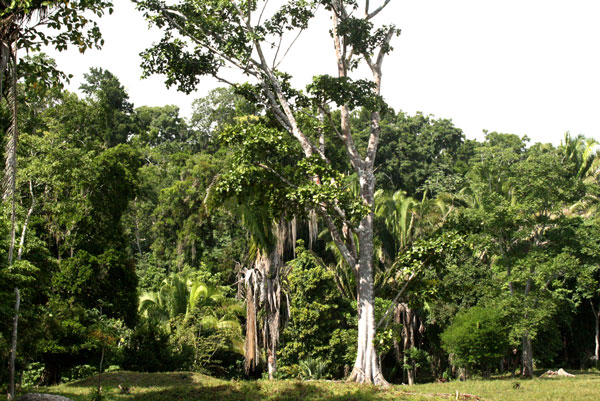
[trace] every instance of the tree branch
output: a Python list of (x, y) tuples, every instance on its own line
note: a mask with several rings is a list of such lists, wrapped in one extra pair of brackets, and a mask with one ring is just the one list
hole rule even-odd
[(293, 188), (297, 188), (298, 187), (284, 177), (271, 167), (265, 164), (256, 161), (255, 165), (264, 169), (270, 172), (275, 175), (283, 182), (287, 185)]
[(373, 18), (377, 15), (389, 4), (391, 0), (385, 0), (384, 4), (383, 4), (372, 12), (370, 13), (368, 13), (368, 4), (369, 2), (367, 0), (366, 11), (366, 20), (369, 20)]
[(352, 269), (356, 274), (357, 270), (357, 257), (351, 254), (350, 250), (347, 247), (330, 215), (324, 210), (321, 210), (321, 214), (325, 221), (331, 236), (334, 242), (340, 251), (346, 262)]

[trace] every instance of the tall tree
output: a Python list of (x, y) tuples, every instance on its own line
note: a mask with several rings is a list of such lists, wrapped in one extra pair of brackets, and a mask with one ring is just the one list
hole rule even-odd
[(410, 197), (427, 191), (431, 195), (435, 195), (440, 192), (450, 192), (460, 189), (462, 178), (459, 170), (468, 150), (464, 145), (464, 136), (461, 130), (455, 127), (450, 120), (438, 119), (418, 113), (412, 117), (400, 111), (397, 115), (389, 113), (382, 120), (382, 126), (380, 147), (376, 160), (377, 171), (376, 175), (380, 188), (406, 191)]
[[(100, 32), (95, 22), (84, 17), (82, 11), (90, 11), (99, 16), (103, 14), (104, 8), (113, 6), (110, 0), (82, 0), (70, 2), (51, 2), (39, 0), (12, 1), (2, 0), (0, 15), (0, 97), (4, 97), (4, 82), (8, 83), (9, 92), (7, 99), (11, 110), (12, 120), (7, 133), (9, 138), (6, 142), (6, 156), (4, 200), (10, 199), (11, 209), (11, 222), (8, 264), (12, 266), (15, 241), (15, 216), (17, 164), (16, 152), (18, 135), (17, 112), (17, 86), (19, 66), (17, 54), (19, 49), (39, 50), (42, 44), (54, 46), (57, 50), (65, 50), (69, 44), (76, 44), (82, 53), (91, 46), (98, 46), (101, 41)], [(11, 347), (10, 370), (9, 399), (14, 399), (14, 366), (16, 354), (18, 318), (20, 305), (19, 287), (15, 287), (15, 310), (13, 336)], [(43, 72), (52, 71), (56, 73), (56, 69), (51, 63), (42, 67)], [(47, 34), (47, 27), (54, 29), (53, 34)], [(26, 61), (22, 69), (27, 70), (29, 66)]]
[(100, 141), (105, 148), (115, 146), (121, 143), (125, 143), (135, 132), (135, 126), (133, 110), (133, 106), (129, 101), (129, 97), (125, 89), (121, 84), (116, 76), (109, 71), (99, 68), (92, 68), (89, 73), (84, 75), (85, 81), (80, 87), (83, 93), (87, 95), (93, 105), (87, 118), (90, 135)]
[(538, 332), (557, 316), (559, 306), (569, 302), (566, 282), (574, 277), (578, 268), (577, 255), (572, 252), (577, 246), (572, 243), (574, 221), (570, 221), (564, 213), (570, 203), (581, 196), (583, 185), (576, 179), (578, 168), (573, 162), (562, 157), (559, 151), (550, 146), (537, 144), (526, 150), (524, 141), (516, 136), (491, 133), (486, 136), (486, 142), (477, 149), (478, 155), (469, 176), (471, 183), (470, 189), (476, 200), (474, 207), (465, 211), (466, 220), (470, 220), (472, 240), (499, 279), (505, 283), (506, 293), (501, 296), (505, 311), (510, 309), (513, 340), (520, 339), (522, 347), (523, 374), (529, 377), (533, 376), (533, 344)]
[[(362, 8), (357, 1), (334, 0), (289, 2), (272, 11), (267, 1), (179, 1), (174, 4), (156, 0), (137, 0), (137, 4), (150, 20), (165, 31), (164, 39), (144, 53), (143, 66), (148, 73), (166, 73), (168, 85), (177, 84), (180, 90), (190, 92), (199, 82), (201, 76), (208, 75), (229, 83), (222, 73), (222, 67), (233, 67), (256, 82), (253, 92), (256, 102), (263, 104), (282, 129), (299, 142), (304, 158), (314, 166), (307, 172), (311, 178), (311, 190), (306, 201), (321, 214), (338, 248), (357, 276), (358, 290), (358, 350), (350, 381), (385, 384), (374, 347), (375, 327), (373, 275), (373, 234), (375, 178), (374, 167), (380, 131), (380, 112), (385, 107), (379, 95), (382, 83), (382, 66), (385, 56), (391, 51), (390, 40), (400, 32), (393, 26), (375, 27), (373, 20), (391, 0), (383, 0), (376, 8), (368, 1)], [(330, 16), (333, 24), (329, 34), (334, 44), (337, 76), (316, 75), (306, 95), (291, 88), (289, 76), (277, 69), (288, 50), (283, 39), (308, 29), (318, 9), (324, 9)], [(329, 130), (344, 144), (348, 160), (359, 180), (359, 195), (364, 211), (357, 223), (350, 220), (351, 211), (343, 209), (337, 201), (335, 191), (343, 184), (321, 174), (328, 169), (316, 168), (318, 164), (327, 166), (329, 161), (325, 152), (325, 129), (320, 129), (319, 118), (314, 118), (316, 130), (303, 125), (298, 113), (307, 106), (309, 112), (322, 116), (322, 120), (331, 122)], [(367, 108), (371, 116), (368, 139), (363, 149), (358, 148), (353, 132), (349, 111), (359, 107)], [(371, 80), (351, 78), (361, 63), (371, 71)], [(331, 112), (331, 105), (340, 109), (340, 118), (336, 121)], [(190, 40), (180, 40), (178, 35)]]

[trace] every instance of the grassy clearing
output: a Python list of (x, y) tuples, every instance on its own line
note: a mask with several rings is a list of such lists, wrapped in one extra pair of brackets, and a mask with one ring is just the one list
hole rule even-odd
[[(173, 373), (154, 373), (112, 372), (103, 374), (99, 379), (97, 375), (83, 380), (48, 388), (43, 391), (64, 395), (76, 401), (88, 401), (100, 378), (106, 400), (165, 401), (244, 401), (265, 400), (273, 401), (310, 400), (359, 401), (398, 400), (422, 401), (429, 400), (442, 400), (440, 398), (402, 394), (403, 388), (399, 387), (383, 390), (370, 386), (355, 385), (338, 382), (314, 381), (268, 381), (264, 380), (250, 381), (231, 381), (221, 380), (200, 374), (183, 372)], [(132, 389), (129, 395), (119, 394), (118, 384), (128, 386)]]
[[(224, 401), (267, 400), (271, 401), (302, 400), (366, 401), (397, 400), (424, 401), (456, 400), (456, 390), (461, 394), (473, 394), (490, 401), (510, 401), (514, 400), (545, 401), (597, 401), (600, 396), (600, 373), (578, 372), (576, 378), (549, 378), (529, 380), (500, 379), (492, 380), (474, 380), (463, 382), (439, 383), (410, 386), (396, 386), (383, 390), (369, 386), (363, 386), (338, 382), (314, 381), (226, 381), (195, 373), (180, 372), (176, 373), (152, 373), (112, 372), (79, 381), (50, 388), (43, 391), (64, 395), (76, 401), (88, 401), (92, 392), (101, 379), (105, 400), (116, 401), (124, 400), (145, 401)], [(119, 394), (118, 384), (131, 387), (131, 394)], [(520, 383), (520, 388), (514, 389), (515, 382)]]
[[(414, 391), (420, 393), (450, 393), (455, 392), (475, 394), (486, 400), (501, 401), (532, 401), (598, 401), (600, 397), (600, 372), (574, 371), (568, 370), (577, 376), (573, 378), (535, 378), (531, 380), (524, 380), (505, 378), (486, 380), (471, 380), (463, 382), (458, 382), (423, 384), (410, 387)], [(520, 383), (517, 389), (515, 383)]]

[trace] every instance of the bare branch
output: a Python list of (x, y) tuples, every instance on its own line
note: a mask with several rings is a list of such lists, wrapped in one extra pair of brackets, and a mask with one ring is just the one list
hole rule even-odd
[[(371, 13), (366, 16), (366, 19), (369, 20), (376, 16), (377, 15), (389, 4), (391, 0), (385, 0), (385, 1), (381, 6), (376, 9)], [(367, 8), (368, 6), (368, 0), (367, 2)]]
[(267, 6), (269, 2), (269, 0), (266, 0), (264, 3), (263, 7), (260, 14), (259, 13), (259, 18), (257, 22), (257, 25), (261, 25), (260, 24), (262, 20), (263, 15)]
[(378, 69), (380, 70), (383, 62), (383, 59), (386, 53), (385, 51), (389, 44), (395, 32), (395, 28), (391, 27), (390, 27), (387, 33), (378, 55), (376, 64)]
[(277, 68), (284, 60), (287, 55), (297, 40), (304, 31), (302, 28), (298, 33), (285, 52), (282, 58), (274, 66), (274, 68)]
[(288, 119), (287, 115), (282, 111), (280, 106), (276, 99), (275, 95), (263, 80), (260, 80), (261, 85), (271, 105), (272, 110), (274, 113), (276, 118), (281, 125), (285, 129), (289, 132), (292, 133), (293, 128)]
[(279, 64), (279, 63), (275, 62), (277, 61), (277, 57), (279, 53), (281, 46), (283, 38), (283, 36), (282, 34), (279, 38), (279, 42), (277, 46), (277, 49), (273, 57), (272, 65), (272, 69), (276, 69)]
[[(255, 64), (265, 75), (275, 93), (274, 94), (277, 98), (280, 107), (287, 118), (292, 135), (299, 141), (306, 157), (310, 157), (316, 150), (323, 159), (324, 157), (312, 143), (309, 139), (299, 128), (289, 103), (283, 94), (283, 90), (278, 80), (275, 76), (273, 72), (268, 66), (261, 44), (257, 39), (253, 28), (246, 21), (246, 29), (254, 36), (253, 43), (255, 48), (259, 56), (260, 63)], [(242, 15), (241, 11), (236, 3), (234, 4), (240, 16)]]

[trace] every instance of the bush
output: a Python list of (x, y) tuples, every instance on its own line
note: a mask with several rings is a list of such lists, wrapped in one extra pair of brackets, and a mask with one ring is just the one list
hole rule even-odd
[(453, 322), (442, 334), (442, 347), (449, 353), (454, 355), (453, 363), (459, 367), (478, 368), (485, 376), (489, 371), (491, 366), (501, 358), (509, 347), (509, 334), (508, 327), (503, 320), (502, 315), (498, 309), (480, 306), (476, 306), (457, 314)]
[(308, 358), (299, 362), (300, 374), (301, 378), (306, 380), (311, 379), (318, 380), (325, 379), (327, 375), (327, 363), (319, 359)]
[(340, 296), (335, 284), (333, 274), (315, 261), (311, 253), (305, 250), (299, 242), (296, 259), (292, 262), (293, 269), (288, 278), (291, 319), (282, 334), (282, 346), (277, 354), (282, 377), (302, 377), (301, 361), (312, 359), (321, 361), (323, 365), (322, 376), (338, 378), (343, 376), (346, 365), (353, 366), (356, 349), (356, 332), (351, 303)]
[(186, 357), (183, 352), (177, 352), (170, 343), (168, 334), (159, 324), (148, 319), (143, 319), (138, 325), (131, 336), (130, 340), (123, 350), (123, 360), (122, 365), (123, 369), (127, 370), (149, 372), (181, 370), (187, 366), (185, 362)]
[(78, 365), (71, 368), (67, 370), (60, 380), (63, 382), (68, 382), (92, 376), (98, 373), (98, 368), (90, 365), (85, 364), (83, 365)]
[(44, 368), (44, 364), (39, 362), (33, 362), (28, 364), (26, 368), (23, 372), (22, 379), (22, 386), (24, 387), (37, 386), (41, 384), (43, 376)]

